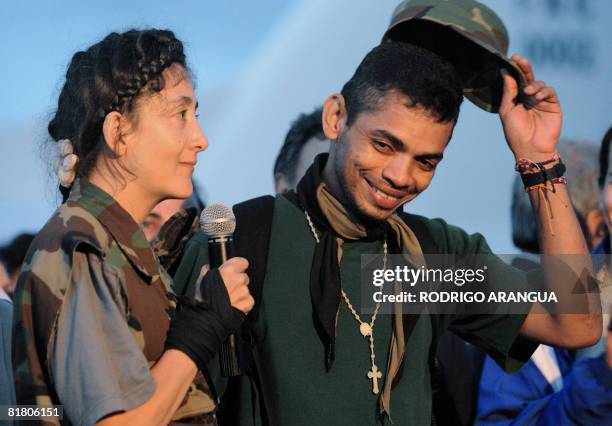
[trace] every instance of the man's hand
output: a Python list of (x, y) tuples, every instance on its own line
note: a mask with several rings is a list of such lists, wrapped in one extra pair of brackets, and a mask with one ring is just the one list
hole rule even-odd
[(546, 85), (543, 81), (536, 81), (531, 65), (528, 60), (515, 54), (511, 59), (520, 67), (526, 78), (527, 85), (524, 90), (527, 100), (527, 105), (514, 103), (518, 93), (518, 84), (508, 72), (503, 71), (504, 89), (502, 101), (499, 112), (507, 142), (516, 159), (523, 158), (538, 162), (550, 159), (554, 154), (561, 130), (562, 120), (562, 113), (560, 105), (555, 89)]

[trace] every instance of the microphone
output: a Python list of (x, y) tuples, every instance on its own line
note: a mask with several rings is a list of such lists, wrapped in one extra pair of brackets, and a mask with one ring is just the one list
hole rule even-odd
[[(225, 261), (233, 256), (233, 236), (236, 226), (235, 216), (230, 208), (222, 204), (213, 204), (206, 207), (201, 214), (200, 219), (200, 225), (207, 237), (208, 241), (209, 264), (211, 269), (220, 267)], [(236, 334), (231, 334), (226, 341), (221, 344), (219, 354), (219, 359), (221, 372), (224, 377), (240, 376), (241, 372), (239, 361), (237, 339)]]

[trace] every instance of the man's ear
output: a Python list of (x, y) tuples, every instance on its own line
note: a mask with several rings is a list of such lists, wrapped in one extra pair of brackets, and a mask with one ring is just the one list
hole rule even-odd
[(329, 97), (324, 104), (322, 115), (322, 124), (324, 133), (327, 139), (331, 141), (337, 140), (340, 134), (341, 134), (346, 122), (347, 111), (344, 97), (338, 93)]
[(114, 111), (106, 115), (103, 125), (103, 133), (106, 145), (117, 157), (121, 157), (126, 154), (127, 145), (124, 139), (122, 129), (126, 124), (123, 115), (118, 112)]

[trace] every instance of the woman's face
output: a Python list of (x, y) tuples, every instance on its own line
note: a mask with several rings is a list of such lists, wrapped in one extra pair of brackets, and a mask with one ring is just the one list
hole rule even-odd
[(188, 198), (193, 191), (191, 178), (197, 161), (197, 154), (207, 148), (208, 142), (198, 122), (196, 114), (197, 104), (191, 79), (183, 68), (175, 64), (164, 71), (164, 89), (158, 93), (146, 96), (138, 102), (134, 114), (135, 128), (126, 135), (127, 147), (125, 165), (136, 177), (134, 182), (148, 195), (158, 200), (170, 198)]

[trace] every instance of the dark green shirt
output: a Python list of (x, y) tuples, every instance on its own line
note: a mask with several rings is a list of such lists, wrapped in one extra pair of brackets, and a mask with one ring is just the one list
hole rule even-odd
[[(335, 361), (330, 371), (325, 370), (323, 345), (313, 325), (309, 281), (312, 258), (316, 244), (303, 213), (282, 196), (276, 199), (261, 310), (254, 330), (260, 345), (262, 385), (271, 407), (273, 424), (288, 425), (364, 425), (377, 424), (378, 396), (373, 394), (371, 380), (366, 376), (371, 367), (369, 341), (360, 334), (359, 325), (345, 303), (341, 302), (336, 330), (336, 348)], [(391, 400), (391, 417), (395, 425), (430, 425), (432, 408), (429, 363), (429, 353), (432, 337), (432, 323), (427, 315), (421, 315), (407, 343), (402, 378), (393, 389)], [(528, 349), (518, 361), (509, 356), (525, 315), (475, 315), (462, 318), (459, 323), (448, 315), (439, 324), (444, 329), (449, 328), (488, 351), (504, 367), (515, 368), (531, 354)], [(382, 242), (345, 242), (340, 266), (342, 286), (355, 308), (359, 313), (361, 255), (378, 254), (382, 252)], [(445, 252), (491, 252), (481, 235), (468, 236), (463, 230), (446, 225), (442, 220), (431, 220), (428, 225), (438, 247)], [(199, 234), (191, 240), (175, 277), (178, 292), (192, 293), (201, 266), (208, 261), (205, 235)], [(385, 378), (392, 330), (392, 316), (379, 314), (374, 327), (376, 363)], [(495, 284), (497, 288), (516, 287), (525, 277), (501, 262), (497, 267), (507, 269), (506, 280)], [(241, 410), (244, 417), (242, 424), (250, 424), (250, 405)], [(385, 380), (381, 379), (378, 386), (382, 389)], [(218, 382), (217, 387), (222, 392), (223, 384)], [(369, 322), (370, 315), (361, 318)], [(216, 369), (216, 360), (210, 368)]]

